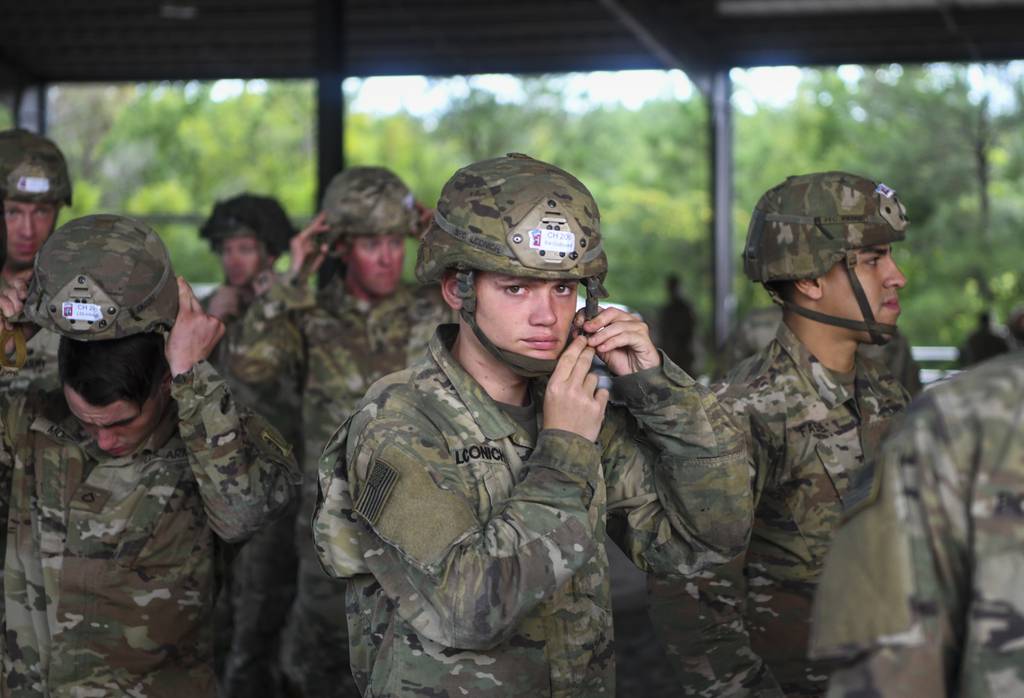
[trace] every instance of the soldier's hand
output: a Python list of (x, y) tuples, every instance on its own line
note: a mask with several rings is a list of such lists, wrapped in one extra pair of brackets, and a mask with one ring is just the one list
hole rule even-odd
[(606, 308), (601, 310), (595, 318), (584, 321), (581, 310), (576, 316), (575, 325), (587, 333), (587, 345), (596, 351), (598, 357), (607, 364), (610, 371), (615, 375), (620, 376), (659, 366), (661, 362), (660, 355), (652, 341), (647, 324), (626, 312), (616, 308)]
[(226, 321), (230, 318), (238, 316), (240, 308), (240, 296), (239, 289), (226, 285), (222, 285), (216, 291), (209, 301), (207, 312), (222, 321)]
[(225, 332), (224, 324), (218, 319), (204, 312), (190, 287), (180, 275), (177, 279), (179, 305), (175, 323), (166, 342), (165, 354), (173, 377), (182, 374), (190, 370), (194, 364), (206, 358), (213, 350)]
[[(29, 269), (5, 279), (0, 287), (0, 322), (5, 331), (10, 331), (18, 326), (27, 341), (38, 331), (38, 327), (32, 323), (14, 323), (9, 320), (21, 313), (28, 294), (28, 287), (31, 276), (33, 270)], [(11, 354), (14, 350), (14, 340), (11, 336), (2, 349), (7, 354)]]
[(575, 338), (561, 355), (547, 385), (543, 409), (543, 427), (547, 429), (559, 429), (575, 433), (591, 441), (595, 441), (600, 431), (609, 395), (608, 390), (598, 389), (598, 377), (590, 372), (594, 351), (587, 346), (586, 338), (581, 336)]
[(417, 200), (413, 203), (417, 214), (417, 220), (415, 230), (415, 237), (422, 238), (433, 220), (434, 210)]
[(290, 270), (294, 275), (315, 273), (322, 264), (328, 252), (327, 245), (319, 242), (318, 237), (329, 230), (325, 213), (320, 213), (311, 221), (309, 225), (292, 238), (289, 243), (291, 259), (290, 264)]

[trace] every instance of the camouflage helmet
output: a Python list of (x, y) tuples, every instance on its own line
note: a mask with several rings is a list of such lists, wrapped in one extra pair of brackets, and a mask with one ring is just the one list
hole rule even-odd
[(331, 247), (344, 237), (362, 235), (414, 235), (418, 216), (413, 194), (397, 175), (383, 167), (358, 166), (345, 169), (333, 178), (325, 191), (321, 208), (325, 215), (329, 229), (322, 240)]
[(904, 240), (908, 222), (905, 209), (893, 190), (885, 185), (857, 175), (834, 171), (790, 177), (764, 194), (756, 205), (749, 225), (743, 259), (745, 272), (752, 281), (763, 282), (816, 278), (825, 274), (851, 250)]
[(576, 177), (552, 165), (521, 154), (514, 154), (478, 162), (458, 170), (446, 183), (439, 198), (433, 221), (421, 240), (416, 269), (417, 278), (423, 283), (438, 282), (447, 269), (492, 271), (517, 276), (550, 279), (594, 279), (602, 281), (607, 271), (607, 259), (601, 244), (599, 211), (593, 196)]
[(235, 237), (251, 236), (264, 243), (268, 255), (276, 257), (288, 249), (289, 240), (296, 232), (280, 203), (273, 197), (244, 193), (230, 199), (216, 203), (210, 216), (200, 229), (200, 236), (208, 241), (214, 250), (219, 250), (221, 244), (224, 240)]
[(23, 129), (10, 129), (0, 133), (0, 189), (6, 199), (20, 201), (71, 205), (72, 200), (72, 189), (66, 161), (60, 150), (51, 140)]
[(75, 340), (86, 341), (115, 339), (137, 334), (167, 330), (173, 325), (177, 314), (178, 296), (176, 279), (166, 247), (155, 231), (144, 223), (128, 217), (115, 215), (94, 215), (75, 219), (57, 229), (45, 242), (35, 260), (34, 273), (25, 305), (25, 314), (30, 321)]
[[(834, 171), (790, 177), (764, 194), (755, 207), (749, 227), (744, 253), (744, 271), (752, 281), (764, 283), (775, 301), (790, 311), (821, 323), (867, 333), (875, 344), (885, 344), (898, 331), (894, 324), (881, 323), (876, 320), (856, 271), (858, 249), (897, 242), (905, 239), (908, 222), (905, 209), (893, 190), (885, 185), (857, 175)], [(818, 278), (826, 274), (839, 262), (843, 262), (847, 278), (862, 315), (861, 321), (822, 313), (781, 297), (771, 282)]]

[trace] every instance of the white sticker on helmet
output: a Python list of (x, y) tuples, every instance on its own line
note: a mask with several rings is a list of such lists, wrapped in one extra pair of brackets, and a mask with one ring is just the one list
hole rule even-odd
[(45, 193), (50, 191), (50, 183), (48, 178), (44, 177), (22, 176), (18, 178), (17, 187), (18, 191), (33, 194)]
[(895, 194), (894, 190), (882, 183), (879, 183), (876, 188), (875, 192), (880, 194), (886, 197), (891, 199)]
[(102, 319), (102, 308), (98, 305), (87, 303), (65, 302), (62, 305), (62, 314), (65, 319), (76, 321), (81, 320), (94, 322)]
[(529, 230), (529, 248), (546, 252), (563, 253), (570, 253), (574, 251), (575, 247), (575, 235), (569, 231), (564, 231), (541, 229), (535, 229)]

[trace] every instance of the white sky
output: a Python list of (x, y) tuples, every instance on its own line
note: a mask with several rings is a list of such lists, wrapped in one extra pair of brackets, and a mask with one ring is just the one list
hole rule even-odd
[[(420, 118), (429, 118), (444, 110), (450, 100), (466, 94), (471, 87), (492, 91), (501, 102), (520, 103), (525, 97), (520, 80), (515, 75), (489, 74), (468, 77), (430, 78), (419, 76), (374, 77), (364, 79), (350, 78), (343, 83), (351, 102), (350, 107), (354, 112), (388, 114), (404, 111)], [(600, 105), (619, 105), (632, 109), (639, 108), (647, 100), (658, 98), (688, 99), (696, 89), (683, 72), (675, 71), (639, 70), (631, 71), (576, 73), (559, 77), (563, 81), (568, 109), (581, 111)], [(796, 95), (802, 72), (800, 68), (787, 66), (746, 69), (733, 69), (730, 73), (733, 83), (733, 105), (742, 112), (752, 113), (758, 104), (779, 107), (791, 102)], [(1012, 97), (1012, 86), (980, 66), (970, 66), (969, 75), (977, 98), (986, 93), (991, 95), (995, 104)], [(214, 83), (212, 95), (215, 100), (232, 98), (245, 90), (260, 91), (267, 88), (264, 81), (221, 80)], [(838, 66), (837, 72), (842, 79), (853, 82), (863, 73), (864, 68), (856, 65)], [(1011, 80), (1024, 79), (1024, 61), (1010, 63), (1008, 69)], [(942, 77), (942, 64), (932, 67), (936, 75)]]

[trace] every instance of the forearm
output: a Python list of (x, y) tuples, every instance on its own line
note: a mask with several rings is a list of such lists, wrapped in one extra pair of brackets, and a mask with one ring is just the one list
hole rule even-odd
[(291, 452), (280, 435), (259, 418), (236, 405), (225, 382), (207, 362), (201, 362), (172, 381), (172, 394), (178, 405), (179, 427), (211, 526), (220, 537), (228, 541), (243, 539), (257, 530), (270, 518), (285, 507), (295, 494), (298, 483), (298, 470)]

